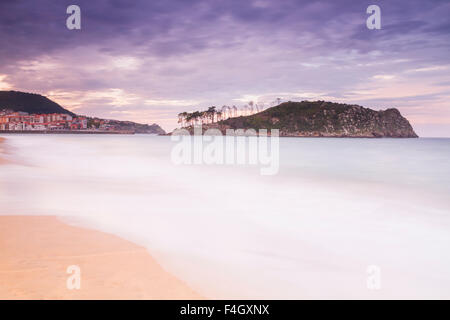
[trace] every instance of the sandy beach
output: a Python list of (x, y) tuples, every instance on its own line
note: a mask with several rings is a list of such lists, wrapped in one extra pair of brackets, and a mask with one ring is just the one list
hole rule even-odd
[[(185, 284), (165, 271), (150, 255), (145, 248), (110, 234), (66, 225), (55, 217), (47, 216), (0, 216), (0, 299), (199, 299), (203, 298)], [(80, 266), (81, 289), (67, 289), (67, 280), (72, 274), (66, 273), (69, 266)], [(5, 163), (1, 156), (3, 150), (1, 144), (6, 140), (0, 136), (0, 164)]]
[[(0, 299), (200, 299), (201, 297), (182, 282), (163, 270), (144, 248), (110, 234), (85, 229), (64, 224), (55, 217), (45, 216), (0, 216)], [(79, 290), (67, 288), (67, 280), (72, 274), (67, 274), (67, 267), (77, 265), (81, 272), (81, 286)]]

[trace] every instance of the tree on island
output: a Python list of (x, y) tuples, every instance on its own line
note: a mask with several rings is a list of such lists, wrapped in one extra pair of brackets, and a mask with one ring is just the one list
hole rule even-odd
[(203, 111), (183, 112), (178, 114), (178, 122), (182, 127), (198, 125), (199, 123), (203, 125), (204, 124), (213, 123), (223, 121), (230, 118), (241, 116), (249, 116), (262, 111), (260, 107), (251, 100), (248, 104), (240, 108), (240, 112), (238, 112), (238, 108), (234, 105), (232, 106), (223, 105), (221, 109), (217, 111), (217, 107), (215, 106), (208, 107), (208, 109)]

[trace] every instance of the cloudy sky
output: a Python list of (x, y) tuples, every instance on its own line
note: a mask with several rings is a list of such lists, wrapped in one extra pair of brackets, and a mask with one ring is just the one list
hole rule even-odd
[[(353, 103), (376, 109), (396, 107), (410, 120), (420, 136), (450, 136), (450, 0), (362, 0), (325, 0), (315, 1), (293, 0), (79, 0), (0, 0), (0, 90), (18, 90), (43, 94), (79, 114), (149, 123), (156, 122), (169, 131), (177, 125), (177, 113), (191, 111), (213, 105), (242, 105), (251, 100), (269, 105), (277, 97), (287, 100), (326, 100)], [(66, 26), (66, 8), (74, 3), (81, 8), (81, 30), (68, 30)], [(366, 27), (367, 7), (375, 3), (381, 7), (381, 30), (370, 30)]]

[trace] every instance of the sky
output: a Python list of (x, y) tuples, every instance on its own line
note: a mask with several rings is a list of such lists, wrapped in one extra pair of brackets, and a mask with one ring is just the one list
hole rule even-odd
[[(38, 93), (46, 96), (78, 114), (145, 123), (159, 123), (167, 132), (177, 127), (177, 114), (184, 111), (202, 110), (212, 105), (243, 105), (251, 101), (269, 106), (277, 98), (284, 100), (323, 100), (356, 104), (378, 110), (395, 107), (409, 120), (420, 136), (450, 137), (450, 0), (391, 0), (387, 1), (331, 0), (308, 1), (299, 0), (72, 0), (0, 0), (0, 90), (15, 90)], [(77, 4), (81, 10), (81, 30), (69, 30), (66, 26), (67, 6)], [(374, 4), (381, 8), (381, 30), (369, 30), (366, 25), (368, 6)]]

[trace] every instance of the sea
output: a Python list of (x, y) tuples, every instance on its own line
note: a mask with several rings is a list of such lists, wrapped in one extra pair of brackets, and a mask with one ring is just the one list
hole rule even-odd
[(111, 233), (144, 246), (163, 268), (179, 278), (205, 297), (219, 299), (450, 299), (450, 138), (396, 139), (320, 138), (280, 138), (276, 156), (280, 163), (275, 174), (261, 175), (261, 164), (175, 163), (173, 152), (176, 143), (168, 136), (134, 135), (45, 135), (28, 135), (5, 135), (0, 156), (9, 162), (0, 166), (0, 215), (54, 215), (66, 223)]

